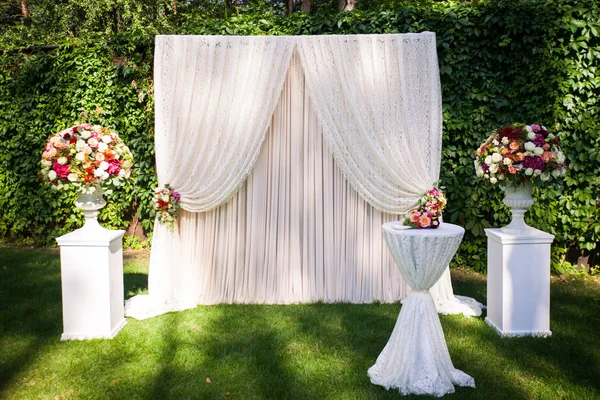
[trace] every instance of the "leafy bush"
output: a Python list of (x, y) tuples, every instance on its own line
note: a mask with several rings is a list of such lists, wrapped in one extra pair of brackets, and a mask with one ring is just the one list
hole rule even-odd
[(150, 190), (156, 183), (153, 156), (152, 54), (154, 33), (191, 34), (271, 35), (354, 34), (436, 31), (443, 94), (444, 142), (441, 178), (449, 199), (445, 220), (465, 226), (467, 233), (455, 262), (482, 271), (486, 265), (485, 228), (504, 225), (510, 218), (500, 191), (474, 178), (473, 152), (492, 130), (508, 122), (541, 123), (558, 134), (569, 165), (564, 190), (534, 190), (536, 202), (527, 214), (528, 224), (556, 235), (552, 263), (558, 272), (565, 271), (567, 249), (592, 251), (600, 240), (600, 219), (596, 213), (600, 204), (600, 143), (599, 104), (600, 8), (593, 0), (509, 0), (466, 3), (417, 1), (398, 4), (397, 8), (334, 14), (323, 13), (282, 16), (272, 13), (245, 13), (225, 18), (207, 18), (195, 12), (146, 19), (132, 30), (98, 34), (91, 26), (76, 39), (53, 34), (60, 45), (55, 50), (26, 53), (9, 49), (24, 45), (22, 37), (44, 38), (40, 32), (18, 37), (21, 26), (0, 39), (7, 50), (0, 57), (0, 100), (0, 222), (0, 236), (13, 240), (32, 238), (41, 245), (81, 224), (81, 217), (73, 212), (73, 193), (53, 193), (41, 185), (37, 174), (43, 141), (48, 135), (80, 120), (98, 122), (116, 129), (130, 146), (136, 158), (135, 178), (128, 189), (115, 194), (99, 218), (108, 226), (126, 228), (133, 217), (148, 232), (152, 228)]

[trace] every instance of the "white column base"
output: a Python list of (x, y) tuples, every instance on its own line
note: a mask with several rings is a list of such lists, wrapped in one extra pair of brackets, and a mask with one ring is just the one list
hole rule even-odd
[(539, 336), (546, 337), (551, 335), (550, 326), (550, 246), (555, 236), (531, 227), (530, 229), (516, 233), (505, 232), (501, 229), (485, 229), (488, 240), (487, 315), (485, 322), (492, 327), (503, 337), (518, 336)]
[(104, 339), (110, 339), (114, 338), (125, 325), (127, 321), (124, 317), (123, 319), (113, 330), (110, 334), (104, 336), (100, 335), (92, 335), (84, 333), (85, 334), (67, 333), (63, 333), (60, 339), (61, 341), (72, 340), (82, 340), (99, 339), (97, 338)]
[(495, 329), (498, 334), (503, 337), (521, 337), (525, 336), (544, 337), (549, 337), (553, 334), (550, 330), (546, 331), (538, 331), (534, 332), (530, 331), (518, 331), (504, 332), (486, 316), (485, 321), (489, 326)]
[(60, 340), (82, 340), (100, 338), (113, 338), (126, 323), (124, 316), (124, 295), (123, 272), (122, 238), (125, 232), (122, 230), (114, 231), (103, 228), (96, 224), (87, 224), (82, 228), (56, 239), (60, 247), (63, 320), (63, 333)]

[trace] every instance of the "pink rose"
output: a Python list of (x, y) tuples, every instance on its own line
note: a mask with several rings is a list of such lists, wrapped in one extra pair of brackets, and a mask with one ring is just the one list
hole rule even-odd
[(418, 212), (415, 212), (410, 215), (410, 222), (413, 223), (418, 223), (419, 219), (420, 216)]
[(113, 160), (109, 162), (109, 165), (106, 171), (110, 176), (118, 175), (121, 169), (120, 164), (118, 160)]
[(68, 164), (62, 165), (55, 161), (52, 166), (54, 171), (56, 172), (58, 178), (62, 179), (66, 179), (68, 176), (70, 172), (69, 166)]
[(419, 219), (419, 224), (424, 228), (426, 228), (430, 226), (431, 222), (431, 218), (427, 215), (422, 215)]

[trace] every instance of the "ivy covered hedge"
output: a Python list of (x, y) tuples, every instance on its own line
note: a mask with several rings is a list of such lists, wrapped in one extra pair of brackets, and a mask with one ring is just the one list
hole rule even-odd
[(152, 227), (150, 191), (156, 181), (153, 157), (153, 109), (152, 76), (153, 38), (155, 33), (257, 35), (354, 34), (436, 31), (443, 93), (444, 133), (442, 180), (449, 198), (445, 220), (465, 226), (467, 233), (456, 259), (457, 264), (485, 270), (486, 239), (482, 229), (507, 224), (509, 211), (500, 203), (504, 193), (488, 184), (474, 180), (473, 153), (490, 131), (509, 122), (541, 123), (559, 135), (569, 166), (563, 190), (535, 190), (536, 203), (527, 215), (527, 223), (556, 235), (552, 264), (557, 272), (563, 272), (568, 249), (571, 257), (581, 251), (594, 257), (600, 237), (600, 181), (600, 8), (594, 1), (558, 0), (515, 0), (468, 3), (436, 2), (406, 2), (391, 10), (310, 15), (299, 12), (285, 17), (260, 14), (245, 14), (224, 19), (210, 19), (181, 15), (140, 32), (124, 32), (108, 35), (92, 34), (74, 39), (61, 39), (57, 48), (23, 52), (4, 43), (6, 49), (0, 57), (0, 169), (0, 236), (7, 240), (29, 239), (41, 245), (50, 244), (55, 237), (81, 224), (81, 216), (73, 211), (74, 193), (52, 191), (41, 185), (38, 174), (39, 160), (44, 141), (49, 134), (83, 120), (105, 124), (119, 131), (136, 157), (135, 178), (129, 187), (113, 196), (99, 217), (105, 226), (128, 229), (133, 223), (150, 233)]

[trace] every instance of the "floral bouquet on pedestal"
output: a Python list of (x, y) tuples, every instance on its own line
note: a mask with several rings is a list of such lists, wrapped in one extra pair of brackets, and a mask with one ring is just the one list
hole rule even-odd
[(42, 171), (42, 180), (57, 189), (62, 189), (71, 185), (79, 188), (81, 192), (96, 190), (97, 186), (110, 188), (120, 186), (122, 181), (130, 177), (133, 157), (129, 149), (120, 138), (117, 133), (107, 128), (89, 124), (79, 124), (52, 135), (47, 142), (41, 159)]
[(409, 210), (403, 222), (404, 226), (409, 226), (416, 229), (435, 229), (439, 227), (441, 214), (446, 205), (447, 201), (443, 193), (437, 189), (432, 189), (424, 194), (424, 196), (420, 199), (419, 204), (416, 208)]
[(560, 178), (564, 176), (566, 167), (564, 155), (559, 146), (559, 139), (544, 127), (537, 124), (526, 125), (513, 123), (498, 129), (480, 146), (476, 153), (475, 166), (477, 177), (487, 180), (491, 183), (505, 185), (504, 181), (509, 181), (517, 184), (529, 182), (540, 186), (555, 182)]

